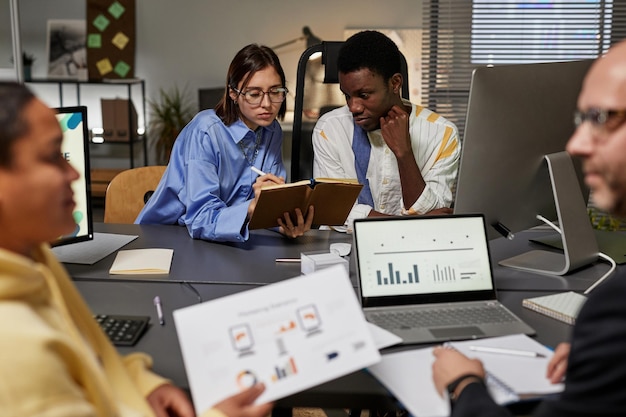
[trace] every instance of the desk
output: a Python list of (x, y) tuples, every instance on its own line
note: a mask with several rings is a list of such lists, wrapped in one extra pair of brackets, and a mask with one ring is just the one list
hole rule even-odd
[(530, 242), (528, 240), (547, 235), (553, 235), (555, 231), (539, 229), (516, 233), (515, 239), (511, 240), (501, 238), (490, 241), (490, 249), (497, 290), (552, 291), (561, 292), (567, 290), (584, 291), (610, 269), (608, 263), (599, 261), (594, 264), (563, 276), (536, 274), (497, 265), (499, 261), (534, 249), (553, 251), (557, 250), (543, 245)]
[[(199, 302), (198, 294), (186, 284), (171, 282), (149, 282), (101, 281), (88, 280), (76, 282), (76, 286), (95, 313), (146, 315), (151, 316), (151, 327), (134, 348), (118, 348), (123, 355), (136, 350), (150, 354), (154, 360), (154, 371), (172, 380), (177, 386), (188, 388), (187, 378), (172, 316), (172, 311)], [(391, 409), (395, 407), (394, 402), (382, 385), (366, 371), (360, 371), (278, 401), (278, 406), (285, 407), (360, 408)], [(528, 323), (536, 329), (538, 339), (543, 343), (553, 346), (569, 338), (570, 326), (521, 307), (521, 301), (524, 297), (543, 294), (515, 291), (505, 291), (500, 293), (501, 301)], [(203, 301), (214, 299), (256, 287), (251, 285), (209, 284), (194, 282), (193, 286)], [(159, 325), (152, 299), (158, 294), (162, 301), (165, 320), (165, 326)], [(390, 349), (395, 351), (409, 347)]]
[[(139, 238), (127, 245), (123, 249), (161, 247), (174, 249), (174, 255), (169, 275), (138, 276), (128, 275), (109, 276), (108, 272), (115, 257), (115, 253), (93, 265), (68, 264), (67, 268), (71, 276), (76, 280), (92, 279), (103, 280), (119, 279), (126, 280), (221, 283), (262, 285), (277, 282), (300, 274), (300, 263), (276, 263), (275, 258), (299, 258), (301, 252), (327, 250), (332, 242), (352, 242), (352, 235), (328, 231), (312, 230), (298, 239), (288, 239), (276, 232), (265, 230), (251, 231), (249, 241), (242, 243), (220, 243), (191, 239), (183, 226), (102, 224), (95, 223), (95, 232), (139, 235)], [(609, 269), (608, 264), (600, 262), (565, 276), (557, 276), (534, 274), (500, 266), (496, 262), (529, 250), (538, 248), (550, 250), (541, 245), (532, 243), (527, 240), (552, 231), (528, 231), (517, 234), (513, 241), (502, 238), (490, 241), (490, 249), (497, 290), (550, 291), (585, 290)], [(351, 281), (356, 286), (354, 259), (350, 256)]]
[[(187, 389), (188, 385), (172, 316), (173, 310), (199, 302), (217, 298), (299, 275), (300, 264), (275, 264), (276, 257), (298, 257), (301, 251), (328, 249), (332, 241), (350, 241), (351, 236), (329, 231), (312, 231), (302, 238), (292, 241), (274, 232), (264, 230), (252, 232), (250, 242), (233, 244), (214, 243), (190, 239), (184, 227), (175, 226), (122, 225), (96, 224), (96, 230), (100, 232), (135, 234), (141, 236), (125, 248), (172, 247), (175, 251), (171, 274), (154, 281), (140, 280), (136, 277), (110, 278), (107, 272), (115, 256), (109, 256), (93, 266), (68, 265), (69, 273), (77, 280), (76, 285), (95, 313), (138, 314), (151, 316), (152, 326), (135, 348), (120, 348), (122, 354), (137, 350), (149, 353), (155, 360), (155, 371), (171, 379), (179, 386)], [(513, 288), (499, 291), (500, 300), (536, 330), (538, 341), (553, 347), (569, 338), (572, 327), (524, 308), (520, 304), (523, 298), (548, 294), (552, 288), (560, 290), (569, 286), (586, 288), (605, 269), (605, 265), (596, 265), (566, 277), (553, 277), (531, 274), (495, 266), (497, 282)], [(394, 402), (385, 389), (368, 372), (360, 371), (278, 401), (280, 407), (310, 406), (329, 408), (369, 408), (388, 409), (394, 407)], [(494, 262), (532, 247), (530, 242), (495, 240), (490, 243)], [(156, 294), (161, 297), (166, 321), (165, 326), (159, 326), (152, 300)], [(403, 347), (390, 350), (407, 349)]]
[(110, 276), (108, 272), (115, 258), (114, 253), (93, 265), (66, 264), (69, 274), (76, 280), (105, 280), (109, 281), (113, 279), (151, 281), (196, 282), (264, 285), (300, 275), (300, 263), (276, 263), (275, 258), (299, 258), (301, 252), (328, 250), (332, 242), (351, 242), (352, 236), (332, 231), (310, 230), (306, 235), (296, 239), (289, 239), (278, 233), (268, 230), (259, 230), (251, 231), (249, 241), (242, 243), (219, 243), (200, 240), (190, 238), (186, 228), (181, 226), (114, 224), (95, 223), (94, 228), (96, 232), (136, 235), (140, 237), (122, 248), (125, 249), (152, 248), (173, 248), (174, 254), (169, 275), (156, 275), (146, 276), (120, 275)]

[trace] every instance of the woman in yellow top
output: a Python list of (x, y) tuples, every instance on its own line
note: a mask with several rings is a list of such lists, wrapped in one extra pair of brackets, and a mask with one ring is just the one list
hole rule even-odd
[[(93, 319), (91, 313), (62, 266), (54, 257), (47, 244), (58, 236), (71, 232), (75, 227), (72, 212), (75, 206), (71, 185), (78, 175), (61, 154), (62, 132), (53, 111), (37, 98), (24, 86), (14, 83), (0, 83), (0, 376), (0, 414), (11, 416), (166, 416), (193, 417), (194, 411), (188, 397), (179, 389), (150, 371), (151, 360), (147, 355), (136, 353), (122, 358)], [(259, 385), (225, 400), (202, 414), (215, 417), (262, 417), (271, 410), (271, 404), (252, 405), (265, 387)]]

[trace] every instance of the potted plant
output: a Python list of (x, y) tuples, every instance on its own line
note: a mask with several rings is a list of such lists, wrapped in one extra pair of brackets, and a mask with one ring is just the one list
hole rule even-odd
[(174, 87), (171, 91), (159, 90), (159, 96), (157, 100), (149, 100), (150, 114), (150, 120), (148, 128), (148, 132), (155, 150), (158, 164), (167, 164), (169, 159), (174, 142), (180, 132), (193, 117), (195, 112), (188, 95), (186, 88), (181, 91), (178, 87)]

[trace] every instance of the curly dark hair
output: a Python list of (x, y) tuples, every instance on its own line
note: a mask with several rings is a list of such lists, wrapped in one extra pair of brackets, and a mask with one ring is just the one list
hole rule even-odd
[(23, 115), (23, 110), (35, 97), (33, 93), (24, 85), (13, 82), (0, 82), (0, 167), (9, 168), (12, 162), (11, 151), (14, 142), (28, 133), (29, 126)]
[(382, 76), (386, 82), (396, 73), (401, 73), (401, 57), (400, 52), (396, 44), (389, 38), (383, 34), (377, 31), (368, 30), (357, 33), (353, 35), (344, 43), (340, 49), (338, 57), (338, 71), (341, 73), (348, 73), (363, 69), (368, 69), (374, 73)]
[[(230, 99), (228, 94), (230, 86), (237, 86), (239, 82), (243, 81), (242, 89), (246, 87), (249, 81), (255, 73), (268, 67), (273, 67), (280, 77), (282, 85), (286, 86), (286, 78), (278, 57), (272, 49), (266, 46), (255, 44), (250, 44), (241, 49), (236, 55), (232, 61), (228, 70), (224, 95), (215, 107), (216, 113), (226, 125), (230, 125), (238, 119), (240, 110)], [(286, 112), (286, 101), (284, 101), (278, 113), (278, 117), (282, 119)]]

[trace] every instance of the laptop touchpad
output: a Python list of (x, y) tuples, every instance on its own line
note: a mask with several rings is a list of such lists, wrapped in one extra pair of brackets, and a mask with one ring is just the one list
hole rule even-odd
[(470, 338), (473, 336), (484, 336), (484, 333), (478, 327), (474, 326), (467, 326), (463, 327), (456, 327), (434, 328), (427, 329), (437, 338), (445, 339), (454, 338)]

